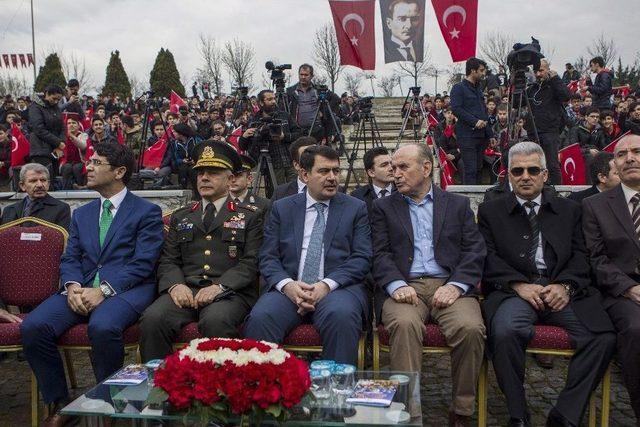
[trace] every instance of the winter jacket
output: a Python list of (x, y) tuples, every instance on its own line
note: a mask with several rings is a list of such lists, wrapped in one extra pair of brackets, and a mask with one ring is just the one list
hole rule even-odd
[(62, 114), (58, 104), (51, 105), (43, 99), (40, 95), (36, 95), (29, 108), (29, 125), (31, 130), (30, 137), (30, 156), (44, 156), (49, 157), (55, 148), (65, 141), (64, 130), (62, 119)]
[(453, 87), (450, 95), (451, 101), (451, 107), (454, 114), (458, 119), (456, 123), (456, 134), (458, 138), (489, 138), (493, 137), (493, 132), (489, 124), (483, 128), (475, 128), (476, 124), (478, 120), (489, 121), (483, 93), (479, 85), (474, 85), (466, 79), (465, 79)]
[(592, 96), (592, 105), (602, 110), (605, 109), (611, 109), (612, 81), (612, 71), (608, 70), (602, 70), (597, 75), (594, 82), (588, 89)]
[[(565, 114), (563, 103), (570, 99), (570, 92), (559, 77), (556, 75), (551, 78), (536, 82), (534, 85), (529, 87), (527, 91), (533, 116), (538, 133), (559, 133), (565, 122)], [(529, 134), (534, 134), (530, 121), (529, 119), (526, 127)]]
[(583, 156), (591, 149), (601, 150), (605, 146), (605, 142), (602, 132), (598, 124), (595, 129), (590, 131), (583, 122), (579, 125), (571, 129), (567, 143), (567, 145), (571, 145), (577, 143), (580, 145)]

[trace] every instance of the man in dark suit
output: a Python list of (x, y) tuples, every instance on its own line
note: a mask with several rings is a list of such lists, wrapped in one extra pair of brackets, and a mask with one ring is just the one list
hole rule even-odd
[(594, 156), (590, 166), (591, 181), (593, 184), (591, 188), (576, 192), (572, 192), (568, 197), (569, 199), (580, 203), (586, 198), (617, 187), (621, 182), (614, 164), (613, 155), (607, 152), (600, 152)]
[(336, 151), (327, 146), (308, 147), (302, 154), (300, 161), (308, 191), (275, 202), (272, 206), (259, 256), (260, 270), (266, 281), (266, 288), (248, 317), (244, 334), (249, 338), (281, 343), (291, 330), (302, 323), (312, 323), (319, 332), (322, 339), (324, 357), (343, 363), (356, 364), (358, 343), (369, 306), (363, 281), (371, 266), (372, 253), (369, 223), (365, 203), (338, 191), (340, 170), (339, 157)]
[(241, 323), (257, 299), (257, 257), (262, 238), (262, 212), (249, 205), (234, 202), (228, 191), (234, 173), (242, 169), (242, 161), (234, 148), (224, 142), (206, 141), (204, 149), (194, 168), (197, 174), (196, 184), (203, 201), (191, 204), (173, 213), (168, 233), (158, 267), (158, 288), (160, 296), (144, 313), (141, 320), (141, 354), (144, 361), (164, 358), (172, 352), (175, 339), (185, 325), (191, 322), (198, 322), (198, 329), (203, 337), (236, 337)]
[(484, 354), (485, 329), (478, 300), (476, 287), (480, 281), (486, 249), (482, 237), (479, 233), (467, 198), (443, 191), (433, 185), (431, 178), (433, 163), (431, 152), (424, 144), (406, 144), (393, 155), (393, 171), (398, 192), (373, 202), (372, 231), (374, 246), (373, 276), (378, 288), (376, 299), (377, 318), (390, 332), (391, 353), (390, 360), (392, 371), (420, 371), (422, 366), (422, 347), (424, 323), (430, 318), (438, 324), (451, 347), (453, 385), (450, 424), (457, 426), (469, 425), (473, 414), (477, 381)]
[(363, 157), (363, 162), (365, 171), (369, 179), (369, 184), (358, 187), (350, 195), (364, 201), (366, 203), (369, 214), (371, 214), (372, 204), (374, 200), (388, 196), (395, 191), (393, 172), (390, 155), (386, 148), (382, 147), (374, 147), (366, 152)]
[(389, 5), (383, 11), (387, 34), (385, 38), (385, 63), (400, 61), (419, 62), (423, 62), (424, 26), (424, 14), (422, 8), (424, 3), (417, 0), (392, 0), (382, 4)]
[(637, 194), (640, 190), (640, 135), (628, 135), (619, 141), (614, 152), (615, 166), (622, 184), (609, 191), (583, 200), (583, 224), (586, 242), (590, 252), (591, 265), (596, 277), (598, 285), (604, 294), (604, 305), (613, 322), (618, 334), (618, 352), (622, 366), (622, 371), (636, 419), (640, 421), (640, 242), (638, 234), (640, 215)]
[(37, 379), (45, 403), (52, 405), (51, 416), (44, 421), (44, 426), (62, 426), (71, 420), (57, 411), (70, 401), (63, 364), (56, 344), (57, 340), (65, 331), (79, 323), (88, 323), (88, 335), (93, 351), (92, 360), (97, 383), (103, 381), (122, 366), (124, 359), (123, 331), (136, 322), (140, 314), (154, 300), (156, 289), (154, 269), (163, 243), (163, 226), (160, 207), (132, 194), (125, 188), (135, 166), (134, 155), (130, 148), (113, 143), (99, 143), (87, 166), (87, 186), (100, 194), (100, 198), (76, 209), (73, 215), (67, 247), (61, 260), (60, 273), (61, 291), (44, 301), (27, 316), (20, 327), (25, 356)]
[(505, 395), (510, 416), (509, 426), (530, 426), (524, 389), (526, 346), (533, 337), (535, 324), (543, 323), (564, 327), (576, 349), (571, 361), (566, 385), (548, 416), (546, 426), (577, 426), (587, 406), (590, 394), (596, 387), (605, 371), (614, 352), (615, 338), (612, 325), (601, 304), (601, 298), (596, 289), (590, 286), (590, 277), (581, 224), (581, 211), (577, 204), (543, 190), (544, 182), (549, 179), (543, 150), (537, 143), (523, 142), (511, 147), (509, 159), (509, 179), (514, 191), (507, 196), (481, 204), (478, 211), (479, 226), (487, 245), (482, 291), (486, 296), (483, 307), (488, 333), (488, 344), (499, 386)]
[(19, 184), (22, 191), (26, 192), (26, 196), (20, 201), (6, 207), (3, 212), (2, 217), (2, 223), (7, 223), (25, 217), (35, 217), (58, 225), (66, 229), (69, 229), (70, 219), (70, 205), (54, 198), (48, 194), (50, 183), (50, 177), (48, 168), (37, 163), (30, 163), (23, 166), (20, 171), (20, 179)]
[(299, 138), (291, 144), (290, 151), (293, 166), (297, 173), (297, 179), (293, 181), (279, 185), (275, 190), (271, 200), (273, 202), (282, 198), (301, 193), (306, 188), (306, 184), (303, 180), (303, 173), (300, 164), (300, 156), (305, 149), (318, 144), (315, 138), (310, 136), (304, 136)]

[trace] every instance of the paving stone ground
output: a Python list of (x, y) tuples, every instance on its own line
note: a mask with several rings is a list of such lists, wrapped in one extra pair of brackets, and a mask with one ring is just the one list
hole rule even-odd
[[(30, 372), (26, 362), (17, 361), (16, 355), (11, 355), (0, 362), (0, 426), (30, 426)], [(424, 370), (421, 380), (421, 389), (424, 425), (438, 427), (447, 425), (447, 416), (451, 393), (450, 372), (450, 361), (448, 355), (430, 355), (425, 357)], [(563, 386), (567, 371), (568, 359), (557, 357), (553, 370), (540, 369), (529, 357), (526, 381), (527, 396), (534, 426), (544, 426), (546, 414), (552, 406)], [(614, 427), (636, 426), (626, 390), (623, 386), (619, 368), (614, 364), (613, 369), (610, 425)], [(491, 367), (489, 373), (489, 386), (488, 409), (490, 426), (504, 426), (508, 418), (504, 397), (499, 390)], [(73, 351), (72, 355), (78, 379), (79, 389), (73, 391), (76, 395), (94, 384), (87, 353)], [(127, 362), (134, 362), (133, 353), (127, 356)], [(382, 366), (387, 362), (383, 353)], [(581, 425), (587, 426), (586, 416)], [(131, 425), (122, 422), (117, 425)], [(598, 389), (598, 400), (601, 393)]]

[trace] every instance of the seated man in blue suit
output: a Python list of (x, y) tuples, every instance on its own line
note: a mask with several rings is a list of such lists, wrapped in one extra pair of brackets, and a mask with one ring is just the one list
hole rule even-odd
[(163, 224), (159, 207), (132, 194), (126, 188), (135, 164), (133, 152), (127, 147), (111, 143), (99, 143), (87, 166), (87, 186), (100, 194), (100, 198), (76, 209), (73, 214), (67, 248), (61, 260), (60, 273), (61, 292), (50, 297), (37, 307), (22, 323), (21, 330), (25, 356), (35, 374), (45, 402), (53, 407), (44, 425), (49, 426), (63, 425), (70, 420), (57, 412), (69, 399), (63, 364), (56, 346), (57, 339), (72, 326), (81, 323), (88, 323), (88, 336), (94, 350), (92, 360), (97, 382), (103, 381), (122, 366), (124, 359), (123, 330), (136, 322), (140, 314), (154, 299), (156, 290), (154, 270), (163, 242)]
[(358, 342), (368, 310), (367, 294), (363, 282), (371, 266), (372, 251), (369, 222), (365, 202), (338, 192), (340, 168), (338, 153), (326, 146), (311, 146), (302, 153), (300, 163), (308, 191), (275, 201), (265, 228), (263, 243), (259, 256), (260, 270), (266, 281), (267, 287), (248, 317), (244, 334), (250, 338), (280, 343), (291, 330), (303, 323), (312, 323), (321, 334), (324, 357), (343, 363), (356, 364)]

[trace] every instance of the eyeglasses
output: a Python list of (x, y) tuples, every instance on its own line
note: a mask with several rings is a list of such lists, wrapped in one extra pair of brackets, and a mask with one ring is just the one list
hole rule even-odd
[(519, 177), (523, 175), (525, 171), (526, 170), (529, 176), (538, 176), (543, 170), (542, 168), (535, 166), (531, 166), (533, 167), (522, 168), (524, 167), (515, 167), (510, 170), (510, 174), (515, 177)]
[(106, 165), (111, 166), (111, 164), (104, 162), (98, 159), (89, 159), (89, 164), (93, 166), (97, 166)]

